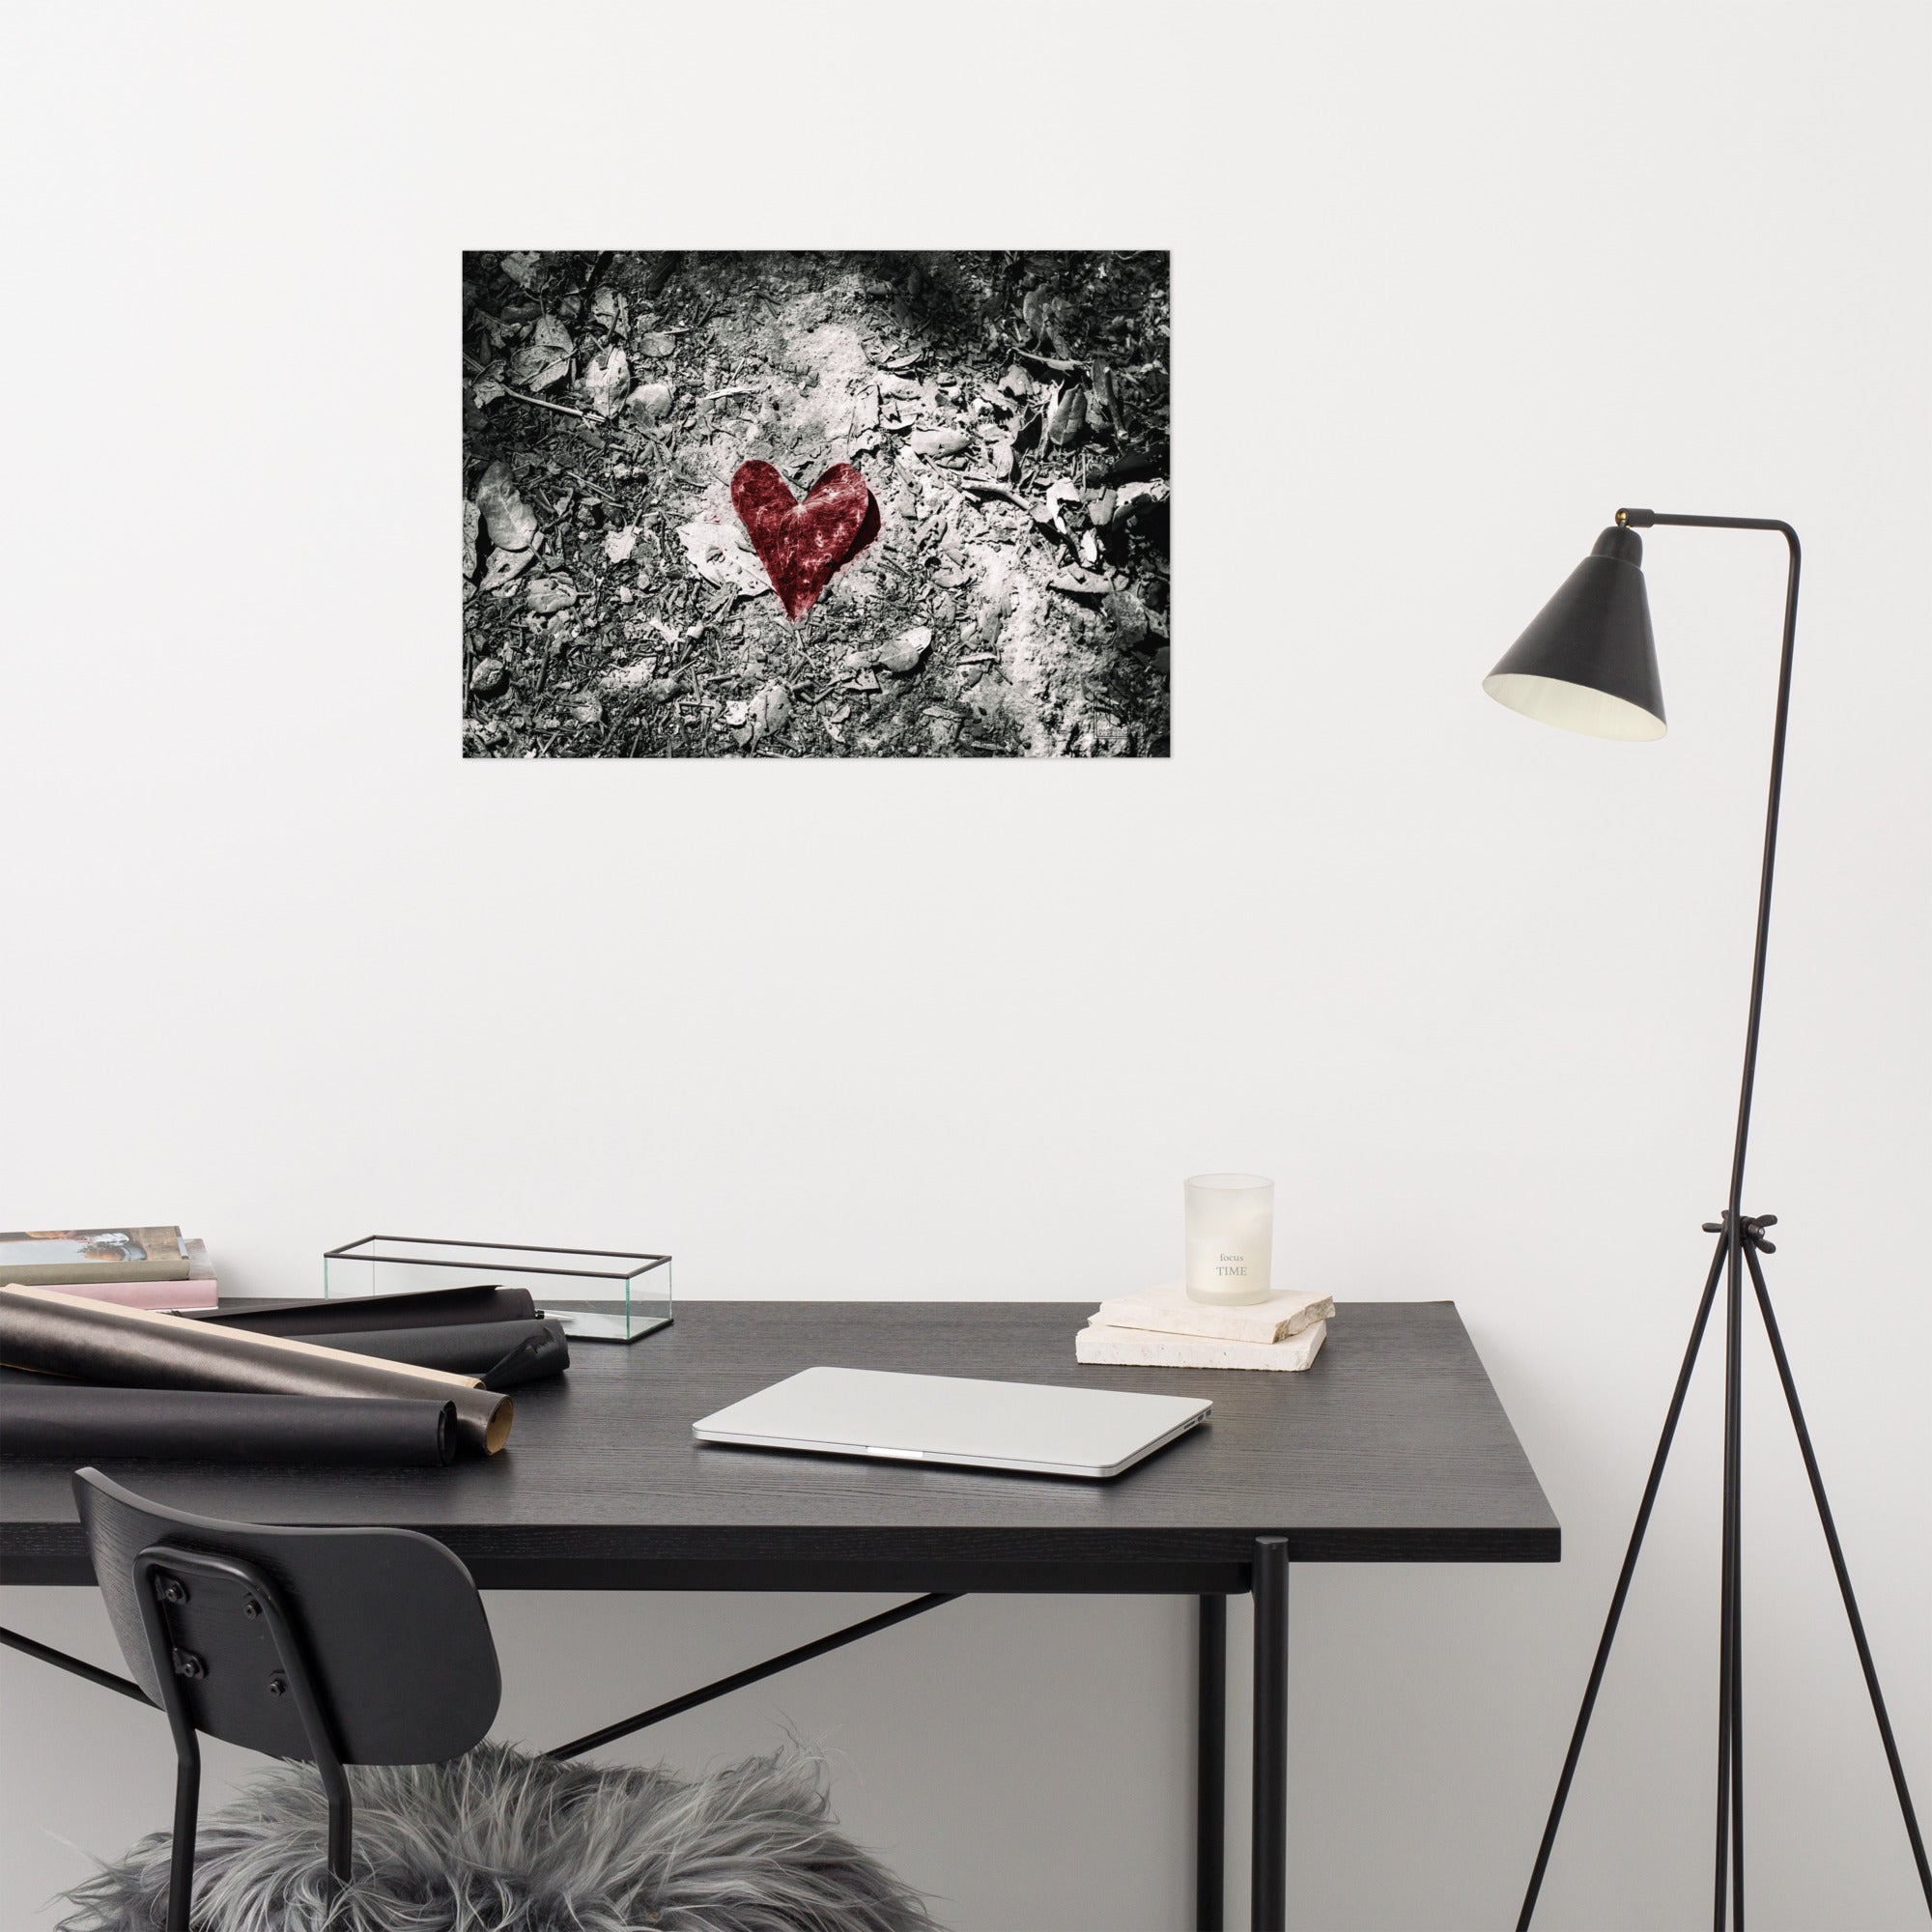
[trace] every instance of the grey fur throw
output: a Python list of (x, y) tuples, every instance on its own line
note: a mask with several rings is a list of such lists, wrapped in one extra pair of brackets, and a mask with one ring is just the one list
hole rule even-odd
[[(932, 1932), (921, 1898), (836, 1828), (817, 1759), (794, 1747), (687, 1783), (661, 1769), (600, 1769), (527, 1756), (504, 1746), (487, 1745), (442, 1766), (351, 1769), (355, 1831), (354, 1884), (333, 1900), (326, 1869), (327, 1804), (312, 1766), (281, 1764), (199, 1828), (193, 1932)], [(75, 1909), (60, 1932), (156, 1932), (165, 1921), (170, 1836), (155, 1833), (67, 1895)]]

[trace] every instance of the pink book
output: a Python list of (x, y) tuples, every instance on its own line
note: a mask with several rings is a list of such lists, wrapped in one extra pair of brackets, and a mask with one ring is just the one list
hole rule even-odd
[(212, 1276), (172, 1282), (63, 1283), (58, 1292), (117, 1306), (156, 1311), (213, 1308), (218, 1302), (218, 1284)]

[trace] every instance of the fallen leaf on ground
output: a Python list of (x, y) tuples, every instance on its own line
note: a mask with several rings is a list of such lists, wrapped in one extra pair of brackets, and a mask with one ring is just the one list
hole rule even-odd
[(621, 406), (631, 386), (630, 360), (621, 347), (613, 346), (591, 361), (585, 372), (584, 384), (593, 408), (601, 416), (613, 415)]
[(652, 359), (667, 359), (674, 355), (676, 345), (674, 336), (664, 332), (649, 332), (637, 337), (634, 345), (639, 356)]
[(1037, 523), (1065, 531), (1066, 527), (1065, 517), (1070, 508), (1080, 501), (1080, 490), (1066, 478), (1058, 478), (1048, 486), (1042, 507), (1033, 512)]
[(673, 400), (673, 390), (668, 383), (656, 382), (639, 385), (629, 398), (630, 407), (638, 413), (650, 420), (659, 420), (669, 413)]
[(472, 403), (479, 409), (488, 407), (506, 393), (505, 384), (494, 378), (484, 378), (475, 384), (471, 392)]
[(1026, 369), (1015, 363), (1009, 366), (1000, 383), (1000, 388), (1016, 399), (1024, 399), (1032, 393), (1033, 385), (1032, 380)]
[(1148, 614), (1140, 599), (1130, 590), (1116, 589), (1108, 592), (1103, 601), (1103, 613), (1113, 625), (1120, 641), (1129, 646), (1137, 645), (1148, 638), (1150, 631)]
[(480, 586), (484, 592), (501, 593), (535, 560), (536, 551), (527, 548), (521, 550), (497, 549), (492, 552)]
[(1055, 393), (1046, 410), (1046, 436), (1052, 443), (1064, 445), (1074, 440), (1085, 427), (1087, 408), (1085, 388), (1073, 386)]
[(920, 626), (907, 631), (891, 642), (878, 648), (874, 662), (879, 668), (895, 673), (904, 674), (916, 669), (931, 644), (933, 634), (929, 627)]
[(532, 276), (538, 258), (536, 251), (514, 251), (503, 256), (499, 265), (503, 273), (520, 286), (527, 286)]
[(501, 550), (514, 551), (526, 550), (534, 540), (537, 527), (537, 516), (518, 492), (508, 465), (500, 460), (490, 465), (479, 481), (475, 500), (493, 545)]
[(700, 519), (682, 526), (677, 532), (693, 570), (707, 582), (745, 595), (754, 595), (770, 590), (770, 582), (763, 565), (751, 549), (742, 528), (735, 521), (730, 526)]
[(631, 664), (612, 668), (603, 673), (599, 681), (605, 690), (612, 692), (642, 689), (650, 685), (655, 678), (658, 660), (654, 655), (647, 655)]
[(909, 439), (910, 444), (915, 452), (924, 457), (947, 457), (960, 454), (971, 445), (972, 438), (962, 429), (951, 428), (938, 430), (914, 432)]
[(539, 391), (554, 386), (568, 374), (573, 346), (569, 331), (556, 317), (543, 316), (535, 323), (530, 341), (518, 352), (513, 367), (515, 379), (526, 389)]
[(533, 581), (528, 587), (526, 602), (527, 610), (537, 615), (549, 615), (567, 608), (578, 600), (575, 585), (562, 578), (545, 578)]
[(638, 526), (633, 525), (607, 534), (605, 540), (606, 556), (613, 565), (627, 561), (633, 554), (639, 533)]
[(1114, 521), (1125, 521), (1134, 516), (1167, 503), (1170, 497), (1170, 486), (1163, 480), (1128, 482), (1118, 490)]
[(1111, 367), (1103, 361), (1095, 361), (1090, 372), (1091, 400), (1090, 405), (1090, 419), (1096, 430), (1104, 434), (1117, 423), (1119, 412), (1118, 397)]
[(1049, 587), (1071, 596), (1100, 598), (1104, 596), (1111, 586), (1107, 576), (1082, 569), (1067, 569), (1049, 579)]
[(792, 711), (791, 695), (783, 683), (774, 680), (760, 689), (750, 701), (747, 720), (750, 725), (752, 742), (755, 744), (765, 738), (781, 732), (789, 722)]

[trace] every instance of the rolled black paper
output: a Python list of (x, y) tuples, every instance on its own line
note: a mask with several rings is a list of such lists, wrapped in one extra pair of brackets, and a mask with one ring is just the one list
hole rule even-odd
[(480, 1388), (474, 1378), (329, 1349), (300, 1338), (272, 1336), (193, 1322), (168, 1313), (114, 1307), (44, 1289), (0, 1284), (0, 1363), (91, 1382), (128, 1387), (448, 1402), (455, 1407), (459, 1443), (475, 1454), (499, 1451), (509, 1434), (515, 1410), (511, 1397)]
[(514, 1380), (493, 1380), (491, 1387), (510, 1387), (561, 1373), (569, 1364), (569, 1348), (560, 1322), (554, 1319), (449, 1324), (438, 1327), (383, 1329), (367, 1332), (315, 1334), (306, 1338), (323, 1347), (479, 1378), (502, 1364), (511, 1353), (521, 1351)]
[(190, 1320), (254, 1332), (319, 1339), (327, 1335), (536, 1319), (536, 1309), (528, 1290), (485, 1284), (454, 1288), (361, 1296), (283, 1300), (233, 1301), (212, 1310), (188, 1312)]
[(0, 1387), (0, 1456), (58, 1460), (75, 1467), (97, 1458), (142, 1459), (309, 1465), (432, 1466), (449, 1463), (455, 1454), (454, 1406), (430, 1400), (365, 1399), (84, 1386), (51, 1379), (36, 1387), (11, 1376)]
[(529, 1336), (516, 1345), (479, 1378), (481, 1386), (492, 1391), (505, 1391), (560, 1372), (545, 1365), (545, 1342), (535, 1336)]

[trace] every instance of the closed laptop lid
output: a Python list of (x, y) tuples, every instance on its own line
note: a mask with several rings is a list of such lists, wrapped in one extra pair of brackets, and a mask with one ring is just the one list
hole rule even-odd
[(698, 1421), (693, 1429), (704, 1440), (1092, 1475), (1112, 1473), (1207, 1416), (1212, 1404), (1199, 1398), (850, 1369), (811, 1367)]

